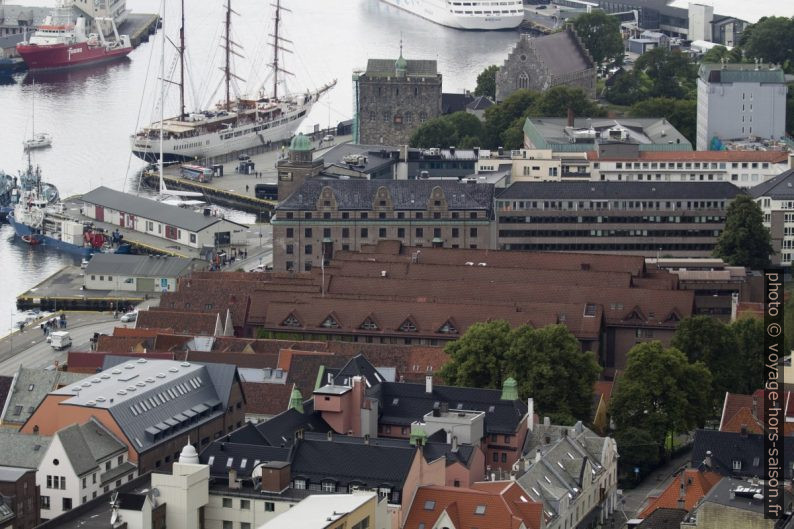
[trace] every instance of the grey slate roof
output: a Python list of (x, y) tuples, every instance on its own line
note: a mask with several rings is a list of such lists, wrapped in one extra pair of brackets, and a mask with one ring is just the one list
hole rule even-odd
[(18, 467), (0, 466), (0, 482), (15, 482), (27, 473), (33, 470), (33, 469), (22, 468)]
[(494, 186), (490, 184), (473, 184), (448, 181), (416, 180), (335, 180), (313, 179), (307, 181), (297, 190), (278, 206), (278, 210), (312, 211), (316, 209), (316, 204), (322, 190), (326, 186), (330, 188), (334, 194), (340, 210), (372, 210), (374, 198), (379, 188), (384, 187), (389, 193), (395, 210), (425, 210), (432, 191), (436, 187), (440, 187), (443, 192), (450, 210), (491, 210), (494, 191)]
[[(629, 131), (628, 142), (640, 144), (669, 145), (677, 145), (676, 149), (688, 147), (691, 151), (691, 143), (672, 125), (664, 118), (593, 118), (575, 117), (573, 127), (575, 129), (587, 129), (591, 127), (600, 133), (617, 125), (623, 127)], [(551, 148), (555, 144), (570, 144), (570, 137), (566, 132), (567, 118), (543, 117), (527, 119), (547, 145), (535, 145), (539, 148)], [(577, 140), (577, 143), (584, 143), (588, 145), (595, 145), (595, 140)]]
[(794, 170), (790, 169), (778, 175), (773, 178), (755, 186), (748, 191), (753, 198), (767, 197), (776, 200), (787, 200), (794, 199)]
[(7, 398), (3, 411), (2, 422), (21, 425), (31, 416), (33, 412), (45, 398), (47, 394), (61, 386), (71, 384), (86, 377), (85, 374), (52, 370), (20, 368), (15, 375), (13, 384)]
[(93, 255), (86, 268), (86, 274), (110, 274), (122, 276), (163, 278), (178, 277), (190, 271), (195, 260), (185, 258), (162, 256), (128, 255), (120, 254), (98, 253)]
[(680, 525), (687, 514), (687, 511), (683, 509), (663, 508), (657, 508), (636, 527), (636, 529), (680, 529)]
[(762, 64), (757, 67), (753, 64), (733, 63), (723, 65), (711, 63), (712, 64), (702, 64), (699, 69), (699, 76), (701, 80), (711, 83), (772, 83), (781, 84), (785, 83), (785, 75), (781, 68), (772, 69), (771, 65), (766, 64)]
[[(396, 60), (388, 59), (369, 59), (367, 65), (365, 74), (368, 76), (387, 77), (392, 77), (396, 76), (395, 65)], [(437, 75), (437, 61), (433, 60), (407, 60), (407, 75), (418, 77), (432, 77)]]
[(391, 157), (391, 152), (398, 150), (397, 148), (378, 145), (364, 145), (348, 143), (340, 143), (322, 154), (322, 161), (326, 167), (334, 165), (344, 167), (349, 167), (343, 160), (345, 156), (352, 155), (364, 155), (366, 160), (363, 166), (354, 166), (355, 170), (364, 173), (369, 173), (377, 171), (386, 166), (394, 165), (396, 163), (395, 159)]
[(103, 186), (92, 190), (81, 197), (82, 201), (88, 203), (123, 212), (147, 219), (156, 221), (192, 232), (198, 232), (222, 221), (218, 217), (205, 216), (186, 209), (110, 189)]
[(685, 200), (690, 199), (732, 199), (742, 191), (730, 182), (650, 182), (598, 181), (596, 182), (516, 182), (498, 194), (497, 199), (514, 200), (590, 199), (597, 200), (638, 199), (636, 200), (655, 199)]
[(30, 434), (24, 434), (8, 429), (0, 429), (0, 461), (0, 465), (25, 468), (37, 469), (42, 458), (53, 438)]
[(581, 48), (576, 40), (576, 35), (573, 29), (569, 27), (562, 31), (531, 39), (531, 44), (541, 60), (553, 75), (563, 75), (593, 68), (593, 62), (586, 52)]
[[(746, 481), (729, 477), (724, 477), (706, 494), (699, 505), (700, 506), (706, 503), (713, 503), (732, 508), (763, 514), (765, 505), (765, 501), (752, 498), (752, 492), (764, 494), (764, 485), (753, 485)], [(731, 490), (744, 489), (748, 492), (750, 497), (743, 496), (738, 494), (731, 498)], [(692, 509), (696, 513), (698, 508)]]
[(466, 107), (471, 110), (484, 110), (494, 105), (494, 102), (486, 96), (478, 96), (472, 101)]
[(77, 475), (81, 476), (99, 467), (100, 463), (117, 454), (127, 451), (126, 445), (119, 440), (100, 423), (92, 417), (90, 421), (82, 425), (75, 424), (61, 430), (56, 433)]
[[(754, 477), (763, 478), (764, 474), (763, 456), (764, 452), (764, 437), (759, 434), (742, 435), (741, 433), (725, 432), (714, 430), (696, 430), (693, 448), (691, 455), (691, 467), (698, 467), (703, 464), (708, 451), (712, 452), (711, 468), (721, 474), (743, 477)], [(794, 436), (783, 436), (783, 452), (787, 454), (794, 453)], [(789, 465), (784, 471), (785, 479), (792, 479), (794, 472)], [(734, 470), (733, 460), (741, 461), (741, 470)]]
[[(141, 453), (183, 432), (185, 427), (194, 427), (196, 423), (189, 424), (188, 417), (200, 416), (198, 424), (204, 423), (224, 414), (236, 371), (236, 366), (223, 364), (196, 364), (166, 360), (147, 360), (139, 357), (105, 370), (82, 382), (62, 388), (54, 393), (69, 396), (59, 405), (74, 405), (108, 410), (124, 434), (132, 443), (136, 451)], [(105, 363), (110, 365), (121, 357), (106, 358)]]

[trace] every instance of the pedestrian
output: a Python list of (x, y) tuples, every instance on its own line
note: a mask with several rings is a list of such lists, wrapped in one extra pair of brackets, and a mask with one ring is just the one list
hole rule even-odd
[(46, 336), (46, 332), (45, 327), (43, 322), (42, 324), (41, 322), (40, 327), (44, 336)]
[(250, 185), (246, 184), (246, 193), (250, 192), (249, 191), (249, 186)]

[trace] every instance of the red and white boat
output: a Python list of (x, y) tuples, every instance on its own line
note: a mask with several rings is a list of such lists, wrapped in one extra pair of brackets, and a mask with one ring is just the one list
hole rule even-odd
[[(51, 14), (45, 18), (44, 22), (28, 40), (17, 44), (17, 51), (31, 70), (42, 69), (69, 68), (123, 58), (132, 51), (129, 36), (119, 34), (113, 18), (95, 17), (96, 33), (86, 34), (86, 20), (81, 16), (75, 20), (71, 7), (60, 4), (52, 10)], [(107, 37), (103, 28), (107, 23), (112, 28), (113, 38)]]

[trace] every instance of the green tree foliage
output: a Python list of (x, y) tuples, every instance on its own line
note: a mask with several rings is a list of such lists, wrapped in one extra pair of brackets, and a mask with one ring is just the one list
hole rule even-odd
[(786, 106), (786, 131), (789, 136), (794, 136), (794, 86), (789, 85), (788, 90)]
[(646, 95), (650, 97), (686, 98), (695, 96), (697, 72), (696, 65), (691, 62), (688, 57), (679, 51), (672, 51), (664, 47), (657, 47), (641, 55), (635, 63), (634, 70), (645, 74), (651, 81), (650, 91)]
[(700, 62), (703, 63), (720, 63), (723, 59), (727, 62), (734, 63), (740, 63), (743, 59), (741, 50), (739, 47), (735, 47), (729, 51), (725, 46), (716, 46), (709, 50), (701, 57)]
[(457, 112), (451, 114), (432, 119), (421, 125), (412, 136), (410, 140), (410, 146), (425, 148), (436, 147), (445, 148), (451, 146), (466, 148), (479, 145), (483, 132), (483, 126), (481, 121), (475, 116), (466, 112)]
[[(520, 148), (522, 135), (516, 136), (514, 132), (509, 136), (504, 136), (511, 127), (516, 127), (520, 130), (523, 125), (524, 118), (540, 94), (527, 90), (518, 90), (502, 101), (486, 109), (484, 114), (485, 118), (485, 126), (483, 147), (493, 149), (500, 146), (510, 149)], [(506, 139), (514, 143), (507, 143)]]
[(629, 113), (633, 117), (641, 118), (658, 117), (664, 117), (694, 145), (696, 140), (697, 100), (680, 100), (668, 98), (652, 98), (640, 101), (632, 105)]
[(794, 73), (794, 17), (790, 18), (775, 16), (761, 18), (756, 24), (745, 29), (740, 44), (748, 58), (757, 58), (763, 61), (782, 65), (788, 73)]
[(736, 266), (743, 266), (758, 270), (768, 265), (773, 251), (770, 240), (770, 234), (767, 228), (763, 226), (763, 214), (758, 204), (749, 195), (739, 194), (730, 204), (727, 211), (725, 227), (718, 239), (717, 244), (713, 252), (715, 256), (723, 259), (730, 264)]
[(790, 297), (785, 301), (784, 308), (784, 344), (786, 352), (794, 350), (794, 297)]
[(534, 104), (530, 107), (528, 115), (534, 117), (565, 117), (569, 108), (573, 110), (576, 116), (598, 117), (604, 114), (603, 110), (580, 89), (562, 85), (553, 87), (545, 92), (535, 100)]
[(658, 464), (659, 460), (660, 447), (657, 441), (647, 432), (638, 428), (630, 426), (622, 430), (616, 431), (615, 438), (620, 458), (619, 463), (625, 468), (639, 467), (642, 469), (648, 469), (653, 468)]
[(619, 20), (615, 17), (598, 10), (590, 13), (584, 13), (571, 20), (574, 28), (595, 62), (599, 65), (609, 63), (622, 64), (624, 53), (624, 49)]
[(684, 353), (674, 348), (666, 348), (658, 341), (639, 343), (629, 351), (627, 367), (622, 376), (618, 379), (610, 407), (618, 432), (625, 432), (631, 427), (647, 432), (659, 448), (663, 447), (668, 433), (678, 433), (688, 431), (703, 424), (711, 409), (702, 403), (710, 401), (711, 374), (703, 363), (689, 363)]
[(526, 325), (512, 330), (504, 320), (472, 325), (461, 338), (448, 344), (444, 349), (451, 359), (442, 367), (441, 375), (448, 384), (463, 386), (489, 388), (500, 388), (505, 378), (512, 377), (519, 382), (518, 390), (521, 398), (533, 397), (539, 412), (561, 419), (575, 418), (586, 419), (591, 415), (592, 389), (600, 370), (593, 353), (581, 351), (580, 343), (564, 325), (552, 325), (536, 330)]
[(606, 89), (605, 96), (606, 100), (613, 104), (626, 106), (631, 105), (645, 97), (645, 93), (650, 90), (644, 85), (650, 85), (649, 80), (644, 76), (638, 73), (633, 70), (629, 71), (624, 70), (616, 73), (611, 82)]
[(762, 320), (751, 317), (744, 317), (729, 325), (735, 340), (737, 351), (737, 355), (742, 375), (732, 389), (738, 393), (749, 394), (762, 387), (764, 382), (764, 367), (763, 344), (764, 328)]
[(474, 92), (475, 95), (480, 96), (486, 96), (492, 99), (495, 99), (496, 89), (496, 74), (498, 70), (498, 65), (491, 65), (486, 68), (477, 76), (476, 85)]

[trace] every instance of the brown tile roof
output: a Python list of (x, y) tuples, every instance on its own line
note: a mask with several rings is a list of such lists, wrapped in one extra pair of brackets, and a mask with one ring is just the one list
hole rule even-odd
[[(741, 425), (745, 425), (755, 433), (762, 433), (754, 431), (756, 423), (764, 424), (764, 390), (759, 389), (751, 395), (727, 393), (724, 400), (719, 431), (741, 432)], [(794, 418), (794, 393), (789, 391), (783, 391), (783, 415), (790, 419)], [(790, 422), (786, 425), (785, 435), (794, 434), (794, 423)], [(741, 416), (736, 418), (737, 414)]]
[(639, 518), (645, 518), (658, 508), (678, 508), (681, 494), (682, 480), (684, 480), (684, 509), (690, 512), (698, 501), (702, 499), (724, 476), (711, 470), (685, 469), (679, 473), (665, 490), (657, 497), (649, 497), (649, 504), (640, 514)]
[(744, 429), (747, 433), (762, 434), (763, 432), (763, 424), (758, 418), (754, 416), (750, 408), (742, 407), (733, 416), (720, 426), (720, 431), (725, 432), (741, 433)]
[(243, 393), (246, 401), (246, 413), (262, 415), (276, 415), (287, 410), (289, 403), (292, 388), (292, 384), (277, 384), (246, 382), (241, 383)]
[(209, 352), (195, 351), (186, 352), (186, 358), (190, 361), (194, 362), (211, 363), (234, 364), (238, 367), (253, 368), (275, 368), (277, 363), (277, 355), (264, 353), (226, 352), (219, 352), (213, 351)]
[(97, 341), (96, 350), (102, 352), (120, 354), (138, 351), (145, 349), (155, 350), (151, 347), (155, 338), (130, 336), (116, 336), (100, 335)]
[[(521, 503), (526, 503), (529, 507), (529, 502), (517, 502), (507, 499), (503, 494), (489, 490), (481, 490), (451, 487), (425, 486), (418, 489), (406, 518), (404, 529), (417, 529), (422, 522), (426, 528), (434, 527), (439, 518), (444, 512), (448, 514), (454, 526), (462, 528), (481, 527), (490, 527), (502, 529), (518, 529), (523, 524), (530, 529), (541, 529), (535, 518), (535, 513), (541, 506), (526, 509)], [(505, 487), (518, 487), (513, 484)], [(477, 514), (479, 508), (483, 513)]]
[(112, 336), (121, 337), (127, 337), (148, 338), (157, 336), (159, 334), (166, 334), (170, 333), (170, 330), (141, 328), (129, 327), (115, 327)]
[(764, 313), (764, 307), (763, 303), (745, 302), (739, 302), (737, 306), (737, 318), (744, 316), (753, 317), (763, 319)]
[(139, 312), (136, 323), (136, 328), (164, 329), (172, 329), (179, 334), (201, 335), (209, 336), (214, 335), (218, 313), (208, 313), (182, 312), (153, 308), (148, 310)]

